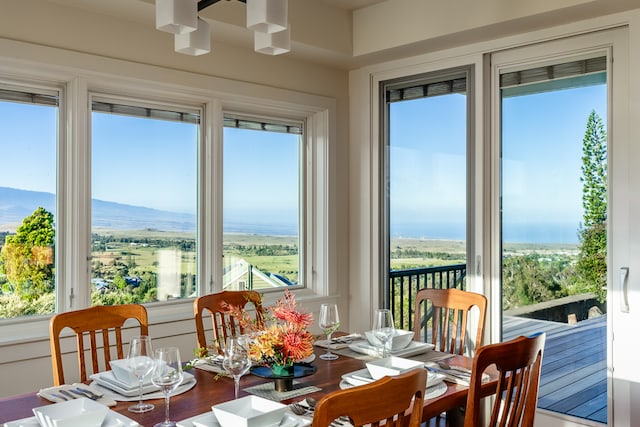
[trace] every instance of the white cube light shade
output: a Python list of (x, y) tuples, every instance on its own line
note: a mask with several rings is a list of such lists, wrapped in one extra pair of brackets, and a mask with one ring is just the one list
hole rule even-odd
[(280, 32), (286, 30), (288, 26), (288, 0), (246, 0), (247, 10), (246, 14), (247, 20), (247, 28), (257, 32), (266, 33), (271, 33)]
[(198, 23), (198, 12), (197, 8), (198, 0), (156, 0), (156, 29), (175, 34), (182, 34), (196, 31)]
[(273, 33), (268, 33), (254, 32), (254, 50), (257, 52), (270, 55), (277, 55), (289, 52), (291, 48), (290, 34), (290, 30), (288, 27), (286, 30)]
[(207, 22), (200, 18), (197, 18), (198, 23), (196, 31), (194, 31), (182, 34), (175, 34), (174, 39), (174, 47), (176, 52), (197, 56), (198, 55), (209, 53), (211, 49), (211, 35), (210, 26)]

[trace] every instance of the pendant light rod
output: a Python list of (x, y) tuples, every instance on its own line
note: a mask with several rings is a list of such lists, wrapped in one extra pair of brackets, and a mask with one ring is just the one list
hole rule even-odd
[[(200, 11), (220, 1), (221, 0), (201, 0), (198, 2), (198, 6), (197, 10)], [(246, 3), (246, 0), (237, 0), (243, 3)], [(226, 0), (229, 1), (231, 0)]]

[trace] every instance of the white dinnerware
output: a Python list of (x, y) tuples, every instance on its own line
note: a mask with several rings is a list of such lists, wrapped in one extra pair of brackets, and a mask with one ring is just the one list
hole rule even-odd
[(387, 309), (376, 309), (373, 320), (372, 332), (381, 345), (381, 357), (388, 357), (388, 343), (393, 335), (395, 330), (394, 321), (391, 310)]
[[(221, 426), (214, 414), (212, 410), (211, 411), (177, 422), (177, 427), (221, 427)], [(311, 425), (311, 418), (296, 415), (287, 411), (283, 416), (277, 427), (306, 427)]]
[[(407, 357), (424, 353), (428, 351), (433, 350), (435, 346), (433, 344), (416, 341), (412, 341), (407, 347), (399, 350), (390, 350), (390, 356)], [(374, 346), (364, 340), (347, 345), (353, 351), (375, 357), (380, 357), (380, 346)]]
[(234, 377), (234, 384), (235, 398), (238, 399), (240, 377), (248, 371), (251, 366), (251, 361), (249, 355), (249, 338), (243, 335), (241, 336), (228, 338), (224, 350), (223, 368)]
[[(391, 352), (400, 350), (410, 345), (413, 340), (414, 334), (412, 331), (408, 331), (399, 329), (395, 329), (391, 338), (390, 342), (390, 346)], [(364, 334), (370, 344), (377, 347), (381, 347), (381, 343), (375, 335), (374, 331), (366, 331)]]
[(155, 364), (152, 375), (152, 380), (153, 384), (160, 388), (164, 394), (165, 400), (165, 422), (154, 424), (154, 427), (174, 427), (177, 425), (170, 420), (169, 411), (170, 397), (171, 393), (177, 389), (183, 379), (182, 364), (178, 347), (165, 347), (155, 350)]
[(393, 376), (401, 374), (417, 368), (424, 369), (424, 362), (393, 356), (366, 362), (366, 366), (372, 378), (375, 380), (379, 379), (385, 376)]
[(100, 427), (109, 411), (108, 407), (104, 405), (87, 398), (78, 398), (76, 399), (49, 405), (33, 408), (33, 413), (40, 424), (44, 427)]
[[(143, 385), (145, 378), (154, 370), (154, 355), (150, 337), (146, 336), (138, 336), (131, 339), (127, 359), (126, 358), (127, 366), (126, 367), (127, 377), (133, 376), (137, 379), (139, 391), (139, 399), (138, 403), (129, 407), (128, 411), (135, 413), (143, 413), (153, 410), (155, 406), (147, 402), (143, 402)], [(123, 377), (125, 373), (118, 370)], [(119, 365), (116, 363), (112, 368)], [(113, 372), (118, 376), (116, 371)]]
[(288, 407), (284, 404), (260, 397), (255, 395), (251, 395), (212, 406), (213, 412), (221, 427), (261, 427), (277, 425), (282, 419)]
[(321, 305), (320, 312), (319, 325), (327, 336), (327, 349), (326, 353), (319, 356), (322, 360), (334, 360), (338, 358), (338, 355), (332, 353), (330, 347), (332, 334), (340, 327), (340, 323), (337, 305), (332, 303), (325, 303)]

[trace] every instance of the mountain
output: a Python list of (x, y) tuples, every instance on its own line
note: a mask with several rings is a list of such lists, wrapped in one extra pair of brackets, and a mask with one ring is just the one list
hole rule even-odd
[[(123, 230), (154, 229), (167, 231), (192, 232), (196, 230), (196, 219), (195, 215), (165, 211), (150, 208), (92, 199), (93, 228), (107, 228)], [(55, 214), (55, 195), (50, 193), (24, 190), (5, 187), (0, 187), (0, 231), (12, 231), (21, 224), (23, 219), (31, 214), (39, 206)]]

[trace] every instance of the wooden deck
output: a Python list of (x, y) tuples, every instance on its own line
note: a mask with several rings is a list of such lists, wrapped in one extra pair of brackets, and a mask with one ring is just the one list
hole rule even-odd
[(547, 334), (543, 360), (538, 403), (539, 408), (570, 415), (606, 424), (607, 420), (606, 334), (606, 315), (582, 321), (574, 325), (516, 317), (504, 317), (504, 340), (541, 331)]

